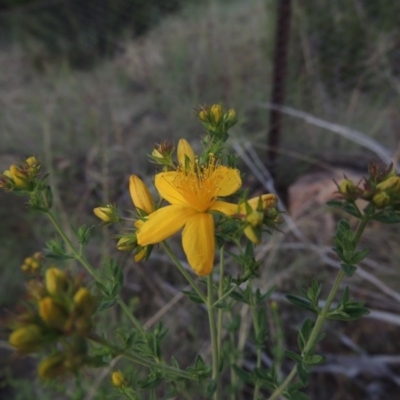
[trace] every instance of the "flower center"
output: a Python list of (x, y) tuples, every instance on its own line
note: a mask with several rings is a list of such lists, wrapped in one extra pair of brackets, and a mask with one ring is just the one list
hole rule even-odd
[(197, 159), (194, 166), (192, 165), (188, 166), (188, 168), (180, 167), (176, 178), (174, 182), (175, 187), (190, 205), (194, 209), (199, 212), (206, 212), (216, 200), (216, 195), (219, 184), (223, 177), (219, 166), (214, 157), (211, 154), (209, 162), (206, 166), (199, 166)]

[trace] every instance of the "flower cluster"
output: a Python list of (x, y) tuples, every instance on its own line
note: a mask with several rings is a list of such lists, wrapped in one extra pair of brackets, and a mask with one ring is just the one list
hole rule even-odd
[(377, 209), (382, 209), (389, 207), (396, 211), (400, 211), (400, 175), (397, 174), (391, 163), (388, 167), (383, 167), (380, 163), (374, 162), (369, 165), (368, 170), (369, 174), (360, 184), (356, 185), (346, 177), (338, 186), (339, 193), (343, 196), (344, 199), (350, 202), (354, 202), (358, 199), (362, 199), (368, 201), (370, 205)]
[(34, 184), (37, 176), (40, 170), (40, 164), (35, 157), (28, 157), (21, 166), (11, 165), (9, 169), (3, 172), (3, 173), (0, 177), (0, 187), (12, 191), (32, 191), (34, 188)]
[[(129, 187), (132, 200), (138, 216), (134, 224), (134, 230), (121, 236), (117, 244), (118, 249), (124, 251), (134, 251), (136, 261), (147, 258), (150, 254), (153, 245), (162, 242), (182, 229), (182, 245), (190, 265), (197, 275), (202, 276), (209, 275), (213, 269), (216, 243), (215, 238), (216, 224), (221, 216), (236, 221), (239, 230), (254, 244), (260, 243), (262, 230), (266, 227), (273, 228), (279, 221), (279, 214), (276, 208), (277, 200), (275, 194), (268, 194), (248, 200), (243, 197), (236, 202), (228, 202), (222, 199), (236, 195), (242, 185), (241, 173), (223, 153), (223, 143), (226, 139), (227, 130), (236, 122), (236, 114), (234, 110), (224, 112), (220, 104), (209, 107), (202, 107), (197, 115), (206, 129), (207, 135), (203, 141), (204, 147), (203, 153), (197, 156), (189, 143), (184, 139), (180, 139), (176, 150), (177, 162), (173, 160), (174, 147), (165, 142), (154, 149), (150, 157), (152, 161), (163, 167), (163, 171), (155, 174), (154, 184), (162, 202), (156, 205), (146, 185), (135, 174), (130, 177)], [(94, 209), (95, 214), (105, 222), (111, 221), (114, 214), (108, 206)], [(169, 203), (164, 206), (163, 201)]]
[(92, 315), (96, 304), (95, 299), (89, 290), (83, 285), (80, 278), (73, 279), (63, 271), (53, 266), (45, 271), (45, 279), (32, 279), (27, 284), (27, 297), (13, 318), (7, 324), (12, 331), (9, 337), (9, 343), (24, 355), (41, 350), (47, 350), (51, 353), (39, 364), (38, 371), (40, 378), (51, 378), (75, 371), (85, 363), (87, 347), (85, 338), (90, 335), (92, 328)]

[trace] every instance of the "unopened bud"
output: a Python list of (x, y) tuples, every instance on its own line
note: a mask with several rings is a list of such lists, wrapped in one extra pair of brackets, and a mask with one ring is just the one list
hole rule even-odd
[(376, 187), (377, 190), (383, 191), (389, 194), (395, 194), (400, 192), (400, 177), (398, 176), (392, 176), (382, 182), (379, 183)]
[(262, 225), (263, 219), (263, 213), (262, 213), (258, 211), (254, 211), (252, 212), (246, 216), (246, 221), (253, 227), (257, 227)]
[(132, 201), (135, 207), (140, 210), (146, 213), (147, 215), (153, 212), (154, 208), (154, 202), (149, 190), (144, 182), (136, 175), (131, 175), (129, 181), (129, 189)]
[(339, 187), (339, 191), (343, 196), (345, 199), (350, 200), (355, 200), (356, 197), (353, 197), (356, 195), (357, 191), (356, 187), (352, 181), (348, 179), (344, 179), (340, 184)]
[(38, 367), (38, 374), (41, 379), (50, 379), (55, 378), (62, 375), (67, 371), (64, 364), (66, 357), (65, 353), (57, 353), (47, 357), (41, 361)]
[(39, 301), (39, 314), (42, 319), (49, 327), (62, 330), (66, 327), (69, 317), (68, 313), (64, 306), (59, 302), (55, 300), (50, 297), (46, 297)]
[(261, 240), (260, 235), (260, 233), (250, 225), (249, 225), (244, 229), (244, 233), (249, 240), (253, 243), (255, 244), (259, 244)]
[(94, 299), (92, 295), (88, 289), (83, 287), (82, 287), (78, 289), (73, 298), (74, 304), (75, 304), (75, 308), (79, 314), (84, 316), (89, 317), (93, 311), (94, 307)]
[(222, 120), (223, 111), (221, 106), (218, 104), (216, 104), (211, 107), (210, 112), (216, 125), (218, 125)]
[(111, 378), (112, 382), (112, 384), (116, 387), (120, 387), (126, 385), (126, 383), (125, 379), (123, 375), (120, 371), (114, 371)]
[(45, 276), (45, 281), (47, 292), (52, 295), (55, 295), (66, 291), (68, 287), (68, 278), (64, 271), (54, 267), (47, 269)]
[(107, 205), (102, 207), (97, 207), (93, 209), (94, 214), (105, 223), (117, 222), (120, 218), (119, 219), (118, 213), (115, 207), (111, 205)]
[(135, 234), (128, 234), (123, 237), (117, 242), (117, 249), (121, 251), (130, 251), (134, 250), (137, 246), (137, 238)]
[(373, 196), (372, 201), (375, 206), (379, 208), (383, 208), (390, 204), (390, 200), (391, 200), (389, 195), (385, 192), (381, 192)]
[(39, 326), (34, 324), (30, 324), (22, 327), (18, 329), (11, 333), (9, 337), (9, 341), (10, 345), (14, 346), (19, 350), (26, 353), (31, 352), (37, 349), (43, 341), (42, 332)]
[(208, 122), (209, 118), (209, 114), (207, 110), (203, 108), (197, 113), (199, 114), (197, 114), (200, 121), (204, 122)]

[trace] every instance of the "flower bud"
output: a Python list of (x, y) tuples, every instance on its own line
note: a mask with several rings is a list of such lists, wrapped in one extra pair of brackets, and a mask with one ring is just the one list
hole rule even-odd
[(111, 376), (112, 384), (116, 387), (120, 387), (126, 385), (126, 383), (125, 379), (123, 375), (120, 371), (116, 371), (112, 373), (112, 378)]
[(10, 334), (9, 339), (9, 344), (21, 351), (26, 353), (31, 352), (35, 350), (42, 344), (43, 340), (42, 332), (39, 326), (32, 324), (21, 327)]
[(50, 297), (46, 297), (41, 299), (39, 303), (39, 314), (42, 319), (49, 327), (61, 330), (65, 329), (69, 319), (68, 313), (64, 306), (59, 302), (55, 300)]
[(78, 289), (73, 298), (75, 309), (79, 314), (88, 317), (92, 314), (94, 307), (94, 299), (92, 295), (88, 289), (83, 287), (82, 287)]
[(66, 371), (65, 365), (64, 365), (66, 357), (65, 353), (57, 353), (45, 358), (41, 361), (38, 367), (38, 374), (41, 379), (52, 379), (64, 374)]
[(204, 122), (208, 122), (208, 118), (209, 119), (207, 110), (203, 109), (201, 109), (198, 113), (198, 117), (200, 120), (200, 121)]
[(246, 222), (247, 222), (253, 227), (257, 227), (262, 225), (263, 219), (263, 213), (262, 213), (258, 211), (254, 211), (252, 212), (246, 216)]
[(29, 185), (28, 178), (25, 172), (21, 169), (15, 165), (11, 165), (9, 171), (5, 171), (4, 175), (5, 175), (12, 179), (16, 187), (20, 189), (25, 189), (29, 188)]
[(261, 236), (259, 232), (250, 225), (249, 225), (244, 229), (244, 233), (249, 240), (255, 244), (259, 244), (261, 240), (260, 236)]
[(372, 201), (374, 205), (378, 208), (383, 208), (390, 204), (390, 200), (391, 200), (389, 195), (385, 192), (381, 192), (373, 196)]
[(149, 190), (143, 181), (136, 175), (131, 175), (129, 181), (129, 189), (131, 197), (133, 203), (136, 208), (143, 211), (148, 215), (152, 213), (154, 209), (154, 205), (152, 197)]
[(218, 125), (222, 120), (223, 111), (221, 106), (219, 104), (215, 104), (211, 107), (210, 112), (216, 125)]
[(111, 205), (107, 205), (102, 207), (97, 207), (93, 209), (94, 214), (100, 219), (104, 222), (107, 223), (117, 222), (121, 219), (120, 218), (116, 209), (115, 206)]
[(117, 243), (117, 249), (121, 251), (130, 251), (134, 250), (137, 246), (137, 236), (134, 234), (128, 234), (119, 239)]
[[(177, 154), (178, 160), (180, 165), (186, 169), (184, 170), (189, 170), (193, 168), (195, 164), (195, 154), (192, 147), (190, 145), (185, 139), (180, 139), (178, 145), (177, 150)], [(185, 165), (187, 164), (188, 161), (190, 165)]]
[(353, 182), (349, 179), (345, 179), (340, 183), (339, 187), (339, 191), (343, 196), (346, 200), (355, 200), (357, 197), (357, 189)]
[(396, 194), (400, 192), (400, 177), (398, 176), (392, 176), (382, 182), (379, 183), (376, 187), (377, 190), (383, 191), (389, 194)]
[(56, 295), (66, 291), (68, 287), (68, 277), (64, 272), (57, 268), (54, 267), (47, 269), (45, 276), (45, 281), (47, 292), (52, 295)]
[(39, 172), (40, 168), (40, 164), (35, 157), (31, 156), (25, 160), (25, 169), (27, 173), (30, 178), (31, 179), (35, 178)]

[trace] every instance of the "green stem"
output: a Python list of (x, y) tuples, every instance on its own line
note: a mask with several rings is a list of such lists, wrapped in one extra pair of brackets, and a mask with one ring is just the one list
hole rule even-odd
[(218, 305), (226, 298), (236, 289), (241, 285), (238, 284), (236, 284), (233, 286), (226, 292), (221, 296), (219, 297), (217, 301), (214, 302), (213, 306), (214, 308)]
[[(77, 250), (71, 240), (66, 234), (59, 224), (57, 220), (49, 210), (46, 214), (57, 231), (62, 238), (69, 247), (73, 254), (76, 260), (78, 260), (86, 269), (95, 280), (101, 283), (105, 283), (105, 281), (98, 273), (90, 264), (82, 254), (81, 251)], [(137, 329), (144, 335), (145, 333), (143, 328), (138, 320), (134, 317), (129, 308), (119, 295), (115, 297), (118, 303), (127, 316)]]
[(196, 380), (190, 373), (167, 365), (154, 362), (147, 359), (136, 354), (129, 353), (113, 345), (104, 339), (96, 335), (92, 335), (88, 337), (88, 339), (98, 344), (100, 344), (108, 348), (114, 352), (114, 356), (121, 356), (134, 362), (145, 367), (158, 369), (176, 377), (187, 379)]
[(210, 332), (212, 348), (212, 378), (215, 382), (217, 386), (217, 389), (214, 394), (214, 400), (220, 400), (220, 386), (218, 381), (219, 371), (219, 358), (218, 339), (216, 322), (215, 318), (215, 314), (213, 306), (214, 299), (213, 298), (213, 285), (212, 274), (207, 275), (207, 308), (209, 319)]
[[(302, 355), (307, 354), (315, 344), (316, 339), (317, 339), (330, 310), (331, 305), (343, 279), (346, 275), (344, 271), (341, 268), (337, 275), (331, 290), (325, 304), (318, 317), (312, 330), (308, 340), (302, 352)], [(289, 374), (279, 387), (272, 393), (268, 400), (277, 400), (281, 395), (296, 375), (297, 370), (295, 365)], [(369, 220), (369, 218), (364, 216), (360, 221), (354, 236), (354, 244), (356, 247), (362, 235)]]
[[(261, 363), (262, 349), (261, 345), (258, 341), (259, 336), (260, 332), (260, 328), (257, 316), (257, 306), (254, 299), (254, 294), (252, 286), (252, 281), (251, 278), (248, 282), (251, 290), (252, 296), (251, 307), (250, 305), (251, 310), (255, 336), (256, 346), (256, 367), (259, 368), (261, 367)], [(258, 399), (260, 391), (260, 382), (257, 378), (255, 385), (253, 395), (254, 400)]]
[(117, 296), (117, 302), (126, 315), (133, 324), (138, 331), (143, 335), (145, 335), (145, 330), (144, 330), (142, 325), (141, 324), (132, 313), (127, 304), (122, 300), (120, 296)]
[(192, 277), (191, 276), (185, 269), (180, 262), (166, 241), (162, 241), (161, 244), (163, 248), (175, 265), (186, 279), (199, 296), (203, 301), (203, 302), (207, 304), (207, 299), (206, 297), (199, 288)]
[[(223, 308), (218, 308), (217, 321), (217, 338), (218, 350), (220, 357), (222, 353), (222, 339), (223, 317), (223, 312), (224, 312)], [(224, 246), (222, 246), (220, 250), (220, 254), (219, 275), (218, 298), (219, 299), (222, 297), (223, 293), (223, 288), (224, 266)], [(211, 306), (215, 309), (215, 303)]]

